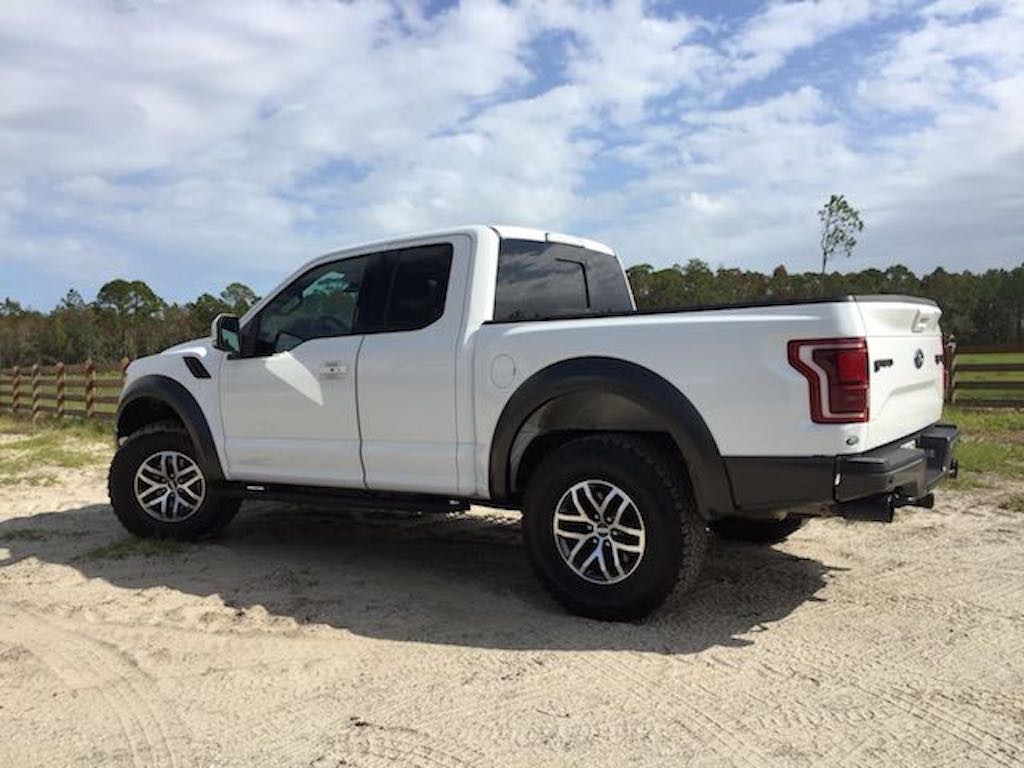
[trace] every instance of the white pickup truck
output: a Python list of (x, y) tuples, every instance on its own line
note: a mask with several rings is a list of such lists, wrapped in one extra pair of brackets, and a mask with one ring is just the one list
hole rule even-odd
[(216, 533), (230, 521), (246, 497), (450, 511), (476, 503), (522, 509), (525, 547), (541, 581), (568, 609), (591, 617), (622, 620), (642, 616), (661, 603), (674, 586), (692, 587), (699, 572), (708, 532), (754, 541), (780, 541), (810, 516), (831, 514), (890, 522), (896, 505), (932, 506), (932, 487), (955, 470), (956, 426), (941, 424), (944, 362), (937, 305), (927, 300), (897, 296), (850, 297), (651, 312), (637, 312), (627, 278), (613, 250), (593, 241), (523, 228), (475, 226), (374, 243), (322, 256), (300, 268), (242, 317), (218, 316), (209, 339), (189, 342), (131, 363), (115, 421), (119, 446), (108, 476), (112, 505), (120, 521), (136, 535), (192, 539)]

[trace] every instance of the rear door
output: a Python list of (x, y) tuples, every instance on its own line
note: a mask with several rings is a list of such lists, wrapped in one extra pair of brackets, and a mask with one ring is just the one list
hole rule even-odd
[(893, 442), (933, 424), (942, 417), (944, 376), (943, 345), (939, 324), (941, 310), (929, 300), (880, 297), (857, 297), (857, 305), (861, 314), (868, 340), (870, 384), (870, 419), (868, 427), (868, 448)]
[(455, 236), (448, 239), (415, 245), (385, 254), (390, 273), (387, 298), (380, 324), (365, 336), (359, 356), (357, 385), (363, 459), (367, 487), (376, 490), (458, 493), (456, 407), (456, 366), (467, 291), (471, 241), (467, 236)]

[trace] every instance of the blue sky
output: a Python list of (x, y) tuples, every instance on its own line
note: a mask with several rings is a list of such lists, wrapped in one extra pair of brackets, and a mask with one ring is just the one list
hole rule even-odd
[(466, 223), (512, 223), (571, 232), (607, 241), (629, 262), (666, 266), (699, 257), (716, 266), (816, 268), (817, 209), (830, 193), (844, 193), (861, 211), (867, 227), (847, 269), (903, 263), (918, 271), (1015, 266), (1024, 258), (1024, 1), (821, 0), (817, 2), (415, 2), (104, 0), (24, 0), (0, 5), (0, 294), (46, 310), (72, 286), (89, 298), (113, 276), (143, 279), (168, 300), (187, 300), (238, 279), (264, 292), (303, 260), (360, 240)]

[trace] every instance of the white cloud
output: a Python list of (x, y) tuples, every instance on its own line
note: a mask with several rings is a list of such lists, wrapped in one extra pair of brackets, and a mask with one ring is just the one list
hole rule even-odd
[[(502, 221), (572, 230), (609, 239), (628, 260), (665, 264), (693, 257), (765, 269), (785, 260), (792, 268), (813, 268), (817, 207), (830, 192), (844, 192), (864, 211), (867, 226), (853, 267), (902, 259), (918, 268), (1007, 263), (1022, 255), (1023, 200), (1015, 190), (1024, 166), (1024, 12), (1019, 1), (977, 3), (945, 0), (913, 10), (899, 0), (770, 3), (749, 18), (710, 22), (688, 14), (661, 15), (642, 2), (473, 2), (433, 14), (417, 1), (254, 0), (250, 3), (40, 0), (0, 5), (0, 261), (35, 270), (47, 280), (0, 290), (50, 304), (72, 283), (89, 292), (112, 276), (142, 277), (171, 297), (186, 298), (240, 277), (264, 289), (304, 257), (367, 237), (473, 221)], [(860, 34), (866, 23), (874, 28), (862, 42), (874, 53), (856, 60), (831, 84), (810, 72), (773, 79), (795, 53)]]
[(763, 77), (783, 64), (789, 55), (849, 29), (874, 17), (890, 13), (900, 6), (899, 0), (798, 0), (794, 2), (773, 2), (762, 12), (752, 17), (725, 46), (730, 53), (726, 78), (730, 84), (738, 84), (753, 78)]

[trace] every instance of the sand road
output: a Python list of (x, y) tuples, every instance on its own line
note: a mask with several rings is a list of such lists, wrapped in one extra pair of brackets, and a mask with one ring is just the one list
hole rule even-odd
[(715, 542), (701, 585), (640, 624), (604, 624), (569, 616), (547, 598), (526, 567), (514, 515), (482, 509), (458, 517), (352, 513), (274, 505), (248, 505), (221, 540), (152, 552), (124, 536), (106, 503), (103, 471), (70, 471), (49, 488), (0, 487), (0, 766), (617, 766), (1007, 766), (1024, 764), (1024, 515), (1000, 508), (996, 490), (944, 492), (934, 511), (901, 511), (893, 526), (815, 520), (782, 546), (762, 548)]

